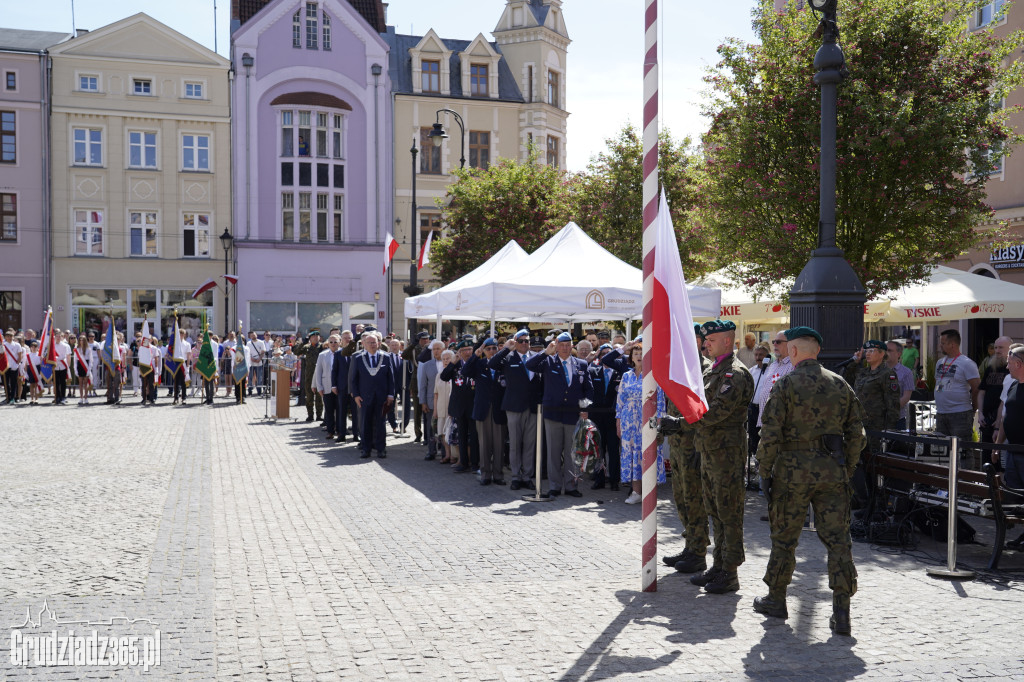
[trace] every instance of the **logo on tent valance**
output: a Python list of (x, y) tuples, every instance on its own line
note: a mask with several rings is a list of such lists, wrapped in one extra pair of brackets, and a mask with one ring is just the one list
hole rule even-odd
[(603, 310), (605, 307), (605, 298), (603, 293), (597, 289), (593, 289), (587, 293), (585, 301), (585, 308), (593, 310)]

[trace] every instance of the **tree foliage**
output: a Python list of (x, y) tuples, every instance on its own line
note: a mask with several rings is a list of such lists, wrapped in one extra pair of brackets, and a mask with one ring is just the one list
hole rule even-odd
[[(1021, 66), (1011, 60), (1023, 42), (1020, 33), (997, 39), (990, 27), (964, 31), (979, 3), (962, 0), (853, 0), (841, 3), (838, 23), (850, 76), (839, 86), (837, 157), (837, 240), (871, 297), (925, 277), (931, 264), (952, 259), (980, 241), (974, 227), (992, 212), (985, 202), (984, 184), (999, 151), (1020, 140), (1007, 123), (1008, 110), (992, 105), (1021, 83)], [(817, 20), (811, 11), (775, 11), (771, 0), (763, 0), (753, 16), (760, 45), (731, 40), (718, 47), (721, 60), (706, 77), (712, 89), (704, 111), (713, 121), (703, 140), (704, 157), (699, 179), (699, 221), (712, 235), (720, 255), (751, 264), (744, 274), (746, 284), (763, 292), (784, 277), (796, 277), (816, 244), (818, 225), (819, 91), (813, 80), (813, 57), (821, 41), (812, 36)]]

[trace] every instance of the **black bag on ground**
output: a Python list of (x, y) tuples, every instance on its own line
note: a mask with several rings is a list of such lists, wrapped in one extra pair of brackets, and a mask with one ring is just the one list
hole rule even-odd
[[(940, 507), (926, 507), (921, 514), (914, 514), (914, 522), (919, 531), (931, 536), (937, 542), (947, 542), (948, 511)], [(958, 514), (957, 519), (957, 544), (971, 544), (975, 542), (976, 530)]]

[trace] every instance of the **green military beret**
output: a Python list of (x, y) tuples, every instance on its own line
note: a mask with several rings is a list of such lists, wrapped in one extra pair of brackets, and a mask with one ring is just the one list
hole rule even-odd
[(465, 347), (469, 347), (472, 348), (474, 344), (471, 339), (463, 339), (457, 344), (457, 349), (461, 349)]
[(823, 340), (820, 334), (815, 330), (809, 327), (803, 326), (799, 326), (784, 331), (787, 341), (791, 341), (798, 338), (809, 337), (813, 338), (817, 341), (819, 345), (823, 345)]
[(702, 326), (698, 323), (694, 323), (694, 329), (695, 335), (699, 336), (703, 338), (704, 338), (704, 334)]
[(868, 340), (862, 345), (863, 350), (874, 349), (884, 352), (886, 351), (886, 345), (882, 341), (876, 340)]
[(732, 321), (717, 319), (703, 323), (702, 330), (705, 337), (711, 334), (723, 332), (733, 331), (736, 329), (736, 325)]

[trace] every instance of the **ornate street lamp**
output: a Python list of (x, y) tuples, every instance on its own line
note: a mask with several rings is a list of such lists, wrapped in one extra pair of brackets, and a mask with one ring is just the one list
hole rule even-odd
[(410, 232), (411, 230), (411, 246), (410, 283), (402, 289), (410, 296), (417, 296), (423, 292), (423, 287), (417, 285), (417, 241), (418, 231), (417, 208), (417, 193), (416, 186), (417, 170), (416, 163), (418, 151), (415, 139), (410, 150), (412, 161), (412, 199)]
[(433, 125), (429, 136), (432, 142), (435, 147), (440, 147), (444, 139), (450, 139), (440, 122), (439, 117), (442, 112), (451, 114), (459, 125), (461, 133), (461, 147), (460, 168), (465, 168), (465, 128), (463, 119), (457, 112), (444, 108), (436, 111), (436, 121)]
[(822, 44), (814, 57), (814, 65), (817, 70), (814, 80), (821, 88), (819, 229), (817, 246), (807, 264), (796, 279), (790, 294), (790, 321), (792, 326), (811, 326), (821, 333), (825, 346), (819, 357), (823, 365), (833, 367), (861, 345), (863, 333), (865, 291), (859, 279), (837, 245), (836, 234), (836, 160), (837, 86), (848, 74), (842, 50), (838, 43), (839, 33), (836, 21), (837, 0), (810, 0), (811, 8), (822, 17), (815, 35), (822, 36)]
[[(233, 243), (233, 237), (226, 226), (223, 234), (219, 237), (222, 243), (224, 254), (225, 263), (224, 268), (224, 273), (229, 275), (229, 256)], [(225, 320), (224, 333), (225, 340), (230, 330), (229, 321), (229, 307), (228, 286), (229, 282), (225, 279), (224, 302), (224, 318)]]

